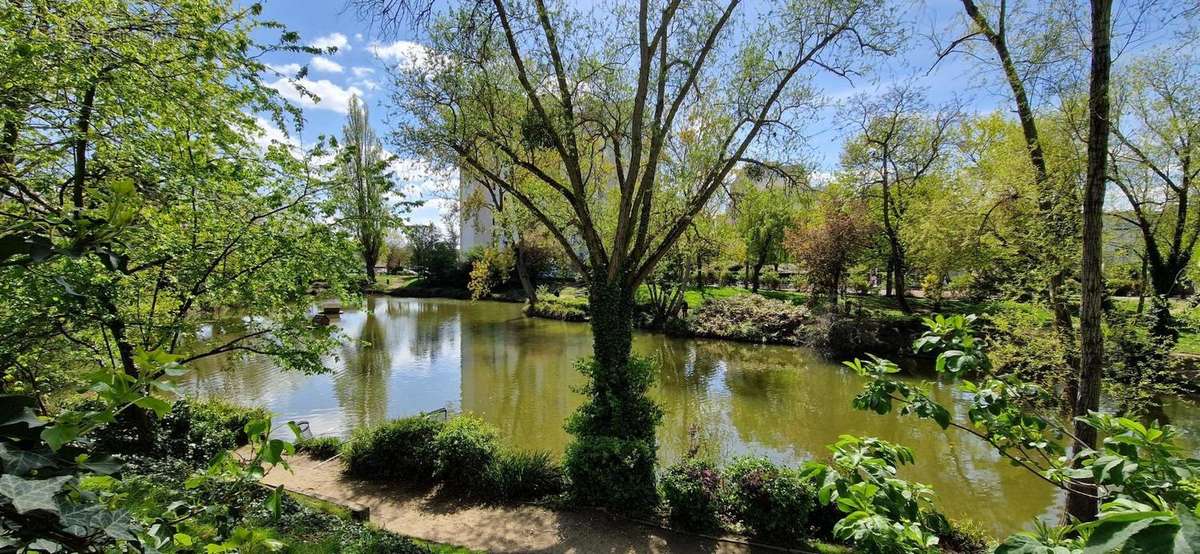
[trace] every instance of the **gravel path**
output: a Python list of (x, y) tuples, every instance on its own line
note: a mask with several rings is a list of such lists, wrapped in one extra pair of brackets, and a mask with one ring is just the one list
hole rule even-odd
[(741, 553), (764, 551), (744, 544), (708, 539), (640, 524), (592, 510), (564, 511), (526, 505), (512, 506), (482, 506), (444, 498), (427, 488), (356, 480), (342, 475), (342, 466), (338, 460), (322, 463), (301, 454), (288, 459), (293, 471), (276, 468), (263, 479), (265, 483), (274, 486), (282, 484), (291, 491), (316, 495), (335, 502), (358, 504), (370, 509), (370, 521), (386, 529), (403, 535), (490, 552), (557, 553)]

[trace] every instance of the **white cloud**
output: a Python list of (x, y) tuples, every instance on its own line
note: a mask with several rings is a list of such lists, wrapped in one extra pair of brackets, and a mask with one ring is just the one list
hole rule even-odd
[(295, 63), (289, 63), (285, 64), (267, 64), (267, 67), (271, 70), (280, 74), (291, 76), (294, 75), (301, 70), (302, 65)]
[(343, 70), (343, 66), (329, 59), (319, 56), (314, 56), (310, 63), (314, 69), (321, 72), (336, 73), (341, 73)]
[[(295, 85), (287, 79), (281, 78), (266, 85), (277, 90), (285, 98), (296, 103), (302, 107), (328, 110), (344, 114), (347, 113), (349, 100), (352, 95), (363, 96), (363, 91), (354, 85), (344, 88), (326, 79), (314, 80), (305, 78), (297, 80)], [(315, 102), (312, 98), (301, 94), (296, 85), (319, 97), (319, 102)]]
[(379, 88), (378, 82), (368, 79), (362, 79), (364, 80), (355, 81), (354, 84), (363, 88), (368, 91), (373, 91)]
[(326, 48), (335, 47), (340, 51), (347, 51), (351, 49), (348, 38), (343, 33), (335, 32), (325, 36), (319, 37), (310, 43), (310, 46), (317, 48)]
[(411, 69), (427, 64), (431, 53), (428, 48), (421, 44), (409, 41), (400, 40), (389, 44), (373, 43), (367, 47), (373, 54), (385, 61), (394, 63), (405, 69)]
[(290, 136), (273, 122), (260, 116), (255, 116), (255, 121), (258, 131), (254, 139), (255, 143), (258, 144), (264, 151), (269, 146), (275, 143), (281, 144), (294, 151), (299, 147), (299, 141)]
[(351, 72), (355, 77), (362, 78), (372, 74), (376, 71), (373, 68), (367, 67), (356, 66), (351, 68)]
[(355, 33), (354, 36), (355, 41), (359, 42), (363, 42), (363, 37), (362, 33)]

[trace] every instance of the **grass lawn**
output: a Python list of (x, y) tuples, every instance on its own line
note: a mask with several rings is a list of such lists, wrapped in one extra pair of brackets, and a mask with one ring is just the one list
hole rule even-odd
[(419, 278), (414, 275), (395, 275), (386, 274), (377, 276), (376, 288), (383, 290), (388, 290), (399, 287), (409, 286)]

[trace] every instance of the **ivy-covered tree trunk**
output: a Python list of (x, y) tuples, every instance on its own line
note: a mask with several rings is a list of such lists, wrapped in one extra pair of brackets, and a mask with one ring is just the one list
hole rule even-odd
[(589, 397), (568, 422), (567, 429), (575, 436), (566, 453), (565, 467), (579, 501), (589, 504), (606, 506), (627, 511), (649, 509), (656, 504), (655, 473), (656, 445), (655, 428), (660, 418), (659, 410), (646, 394), (653, 377), (651, 368), (647, 362), (632, 357), (632, 343), (634, 296), (632, 286), (604, 283), (602, 275), (596, 275), (589, 292), (593, 341), (593, 359), (579, 365), (589, 380), (585, 391)]

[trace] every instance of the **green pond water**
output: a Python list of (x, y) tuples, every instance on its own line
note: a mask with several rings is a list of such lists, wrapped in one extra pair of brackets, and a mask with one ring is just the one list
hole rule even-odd
[[(525, 318), (517, 304), (429, 299), (369, 297), (360, 309), (350, 309), (333, 320), (345, 334), (343, 346), (328, 359), (329, 374), (307, 375), (280, 370), (262, 358), (235, 361), (216, 358), (204, 359), (182, 385), (191, 393), (270, 408), (280, 420), (308, 420), (315, 435), (348, 435), (353, 428), (441, 408), (473, 412), (498, 427), (512, 446), (561, 453), (568, 439), (562, 423), (581, 401), (582, 376), (573, 369), (573, 361), (590, 354), (590, 329), (584, 324)], [(666, 412), (658, 432), (661, 462), (670, 463), (686, 453), (692, 436), (701, 435), (721, 458), (754, 453), (789, 465), (828, 455), (825, 447), (843, 434), (872, 435), (909, 446), (916, 452), (917, 465), (903, 469), (903, 476), (933, 486), (942, 509), (953, 516), (973, 518), (1001, 536), (1028, 527), (1034, 518), (1057, 519), (1062, 498), (1054, 488), (1007, 462), (984, 443), (955, 430), (943, 431), (930, 422), (852, 410), (851, 401), (864, 381), (835, 362), (803, 348), (668, 337), (660, 334), (636, 333), (634, 351), (658, 360), (661, 370), (653, 395)], [(1172, 422), (1189, 430), (1200, 428), (1200, 417), (1191, 401), (1171, 400), (1165, 409)], [(935, 396), (962, 420), (968, 398), (948, 385), (934, 384)]]

